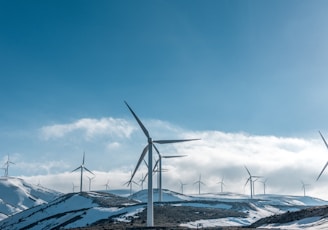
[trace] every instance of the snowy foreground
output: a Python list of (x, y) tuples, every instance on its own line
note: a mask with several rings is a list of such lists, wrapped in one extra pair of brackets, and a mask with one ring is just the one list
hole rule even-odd
[[(130, 222), (132, 219), (137, 218), (146, 207), (147, 191), (145, 190), (134, 193), (132, 196), (127, 196), (127, 190), (119, 190), (62, 194), (37, 186), (33, 186), (17, 178), (7, 178), (0, 180), (1, 216), (0, 229), (46, 229), (63, 228), (65, 229), (88, 226), (100, 221), (105, 220), (109, 221), (113, 224), (121, 222)], [(163, 204), (174, 208), (183, 207), (190, 207), (202, 209), (217, 209), (225, 215), (223, 218), (211, 219), (204, 219), (200, 218), (195, 221), (189, 222), (180, 222), (180, 226), (191, 228), (204, 227), (235, 226), (248, 226), (263, 218), (278, 214), (289, 212), (289, 213), (311, 207), (328, 205), (328, 202), (311, 197), (290, 196), (276, 195), (257, 195), (254, 199), (250, 200), (248, 196), (230, 193), (207, 194), (197, 195), (184, 195), (167, 190), (163, 190)], [(317, 216), (303, 217), (296, 221), (281, 223), (272, 223), (268, 224), (265, 222), (259, 226), (262, 228), (299, 229), (328, 229), (328, 219), (326, 215), (318, 214)], [(157, 190), (154, 190), (154, 200), (156, 201), (158, 197)], [(229, 216), (229, 213), (239, 213), (239, 216), (233, 215)], [(161, 204), (155, 203), (156, 206)]]

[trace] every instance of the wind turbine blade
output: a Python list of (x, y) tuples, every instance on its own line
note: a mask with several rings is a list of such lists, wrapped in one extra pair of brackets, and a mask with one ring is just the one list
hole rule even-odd
[(134, 171), (132, 175), (131, 174), (131, 178), (130, 180), (131, 182), (133, 178), (140, 165), (144, 158), (148, 150), (149, 145), (147, 145), (143, 150), (142, 154), (141, 155)]
[(250, 177), (249, 177), (246, 182), (244, 186), (245, 187), (248, 183), (250, 181)]
[(156, 143), (163, 144), (174, 143), (185, 142), (199, 140), (201, 139), (181, 139), (179, 140), (155, 140), (152, 142)]
[[(158, 159), (155, 164), (153, 168), (153, 172), (156, 172), (156, 170), (155, 170), (160, 160), (161, 159)], [(159, 171), (159, 170), (158, 169), (158, 171)]]
[(328, 145), (325, 139), (319, 130), (319, 133), (327, 148), (328, 148)]
[(251, 176), (254, 178), (262, 178), (262, 176)]
[(80, 166), (75, 169), (70, 172), (72, 172), (76, 171), (82, 167), (83, 166)]
[(161, 155), (159, 151), (155, 145), (153, 144), (154, 149), (155, 149), (159, 156), (160, 158), (161, 156)]
[(328, 165), (328, 160), (327, 162), (322, 170), (316, 180), (317, 181), (318, 181), (320, 177)]
[(188, 155), (172, 155), (170, 156), (162, 156), (162, 158), (175, 158), (184, 157)]
[(124, 101), (130, 111), (137, 121), (139, 125), (143, 131), (144, 133), (147, 137), (148, 138), (150, 138), (150, 136), (147, 129), (145, 127), (141, 121), (131, 108), (126, 101)]
[(94, 173), (93, 173), (88, 169), (85, 167), (84, 168), (85, 170), (94, 175)]
[(85, 161), (85, 151), (83, 154), (83, 158), (82, 165), (84, 165)]
[(251, 177), (251, 176), (250, 172), (246, 166), (245, 167), (245, 168), (247, 171), (250, 177)]

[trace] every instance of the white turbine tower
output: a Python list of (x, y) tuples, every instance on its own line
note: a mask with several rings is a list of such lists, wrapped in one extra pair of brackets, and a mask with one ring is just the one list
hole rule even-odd
[(158, 168), (159, 176), (159, 183), (158, 181), (159, 187), (159, 197), (158, 199), (160, 203), (162, 200), (162, 171), (163, 173), (162, 164), (162, 158), (175, 158), (184, 157), (187, 155), (177, 155), (165, 156), (161, 155), (159, 151), (155, 145), (153, 145), (153, 146), (157, 153), (159, 157), (159, 158), (154, 167), (154, 170), (156, 167), (158, 163), (159, 167), (159, 170)]
[(249, 176), (245, 184), (246, 187), (247, 183), (250, 183), (250, 188), (251, 196), (251, 200), (253, 197), (253, 187), (254, 185), (253, 178), (262, 178), (259, 176), (252, 176), (250, 172), (246, 166), (245, 165), (245, 169), (246, 169)]
[(184, 186), (186, 185), (188, 184), (186, 184), (181, 181), (180, 180), (181, 193), (184, 194)]
[(89, 191), (91, 191), (91, 183), (94, 178), (95, 180), (95, 176), (93, 177), (91, 177), (87, 176), (87, 177), (89, 181)]
[[(326, 168), (328, 164), (328, 161), (327, 161), (319, 175), (316, 180), (318, 181), (320, 177)], [(328, 145), (325, 139), (319, 130), (319, 133), (327, 148), (328, 148)]]
[(147, 212), (147, 226), (151, 227), (154, 225), (153, 216), (154, 218), (153, 211), (153, 187), (152, 174), (153, 168), (152, 159), (153, 161), (152, 151), (153, 143), (164, 144), (182, 142), (196, 140), (196, 139), (174, 140), (153, 140), (150, 136), (148, 131), (143, 124), (128, 104), (129, 103), (125, 102), (126, 105), (138, 123), (146, 137), (147, 137), (148, 144), (146, 146), (143, 150), (135, 169), (130, 180), (130, 184), (131, 183), (134, 176), (145, 156), (148, 151), (148, 191)]
[(266, 192), (266, 183), (268, 179), (263, 180), (265, 181), (258, 181), (263, 184), (263, 193), (265, 196)]
[(108, 190), (109, 186), (109, 181), (108, 179), (106, 184), (104, 184), (106, 192)]
[(224, 177), (222, 177), (221, 181), (218, 182), (219, 186), (220, 185), (221, 190), (220, 190), (222, 194), (223, 190), (223, 186), (225, 186), (224, 182), (222, 181), (224, 181)]
[(7, 160), (4, 164), (5, 168), (4, 167), (5, 172), (4, 176), (7, 177), (8, 177), (9, 173), (9, 165), (12, 164), (16, 164), (14, 162), (10, 161), (9, 156), (9, 155), (8, 153)]
[[(125, 185), (129, 185), (130, 189), (130, 197), (132, 194), (132, 186), (133, 184), (138, 185), (135, 181), (132, 180), (131, 182), (130, 180), (127, 182), (123, 184)], [(132, 176), (132, 172), (131, 170), (131, 174)]]
[(145, 177), (143, 173), (140, 180), (139, 180), (141, 188), (142, 191), (143, 189), (143, 185), (146, 178), (146, 175)]
[(306, 187), (311, 185), (309, 184), (305, 184), (302, 180), (301, 182), (303, 191), (303, 195), (306, 196)]
[(194, 183), (194, 184), (198, 184), (199, 192), (199, 196), (201, 194), (200, 190), (201, 192), (201, 184), (205, 185), (201, 180), (201, 173), (199, 176), (199, 180), (195, 182)]
[(72, 183), (72, 188), (73, 194), (75, 192), (75, 188), (79, 187), (73, 184), (75, 183)]
[(79, 169), (80, 169), (81, 174), (80, 175), (80, 192), (82, 192), (83, 175), (83, 170), (85, 170), (92, 174), (93, 176), (94, 174), (84, 166), (85, 160), (85, 154), (84, 152), (83, 157), (82, 164), (80, 166), (73, 170), (71, 171), (73, 172)]

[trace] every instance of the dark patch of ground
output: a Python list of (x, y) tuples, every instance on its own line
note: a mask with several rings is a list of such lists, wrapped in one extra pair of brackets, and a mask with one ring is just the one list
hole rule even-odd
[[(247, 216), (245, 213), (225, 209), (211, 208), (196, 207), (184, 206), (173, 206), (166, 204), (163, 204), (154, 206), (154, 223), (155, 227), (151, 228), (146, 228), (146, 219), (147, 211), (146, 209), (133, 218), (130, 219), (130, 222), (119, 222), (115, 221), (115, 218), (110, 219), (101, 221), (91, 226), (80, 228), (76, 228), (82, 230), (92, 230), (115, 229), (188, 229), (180, 226), (180, 224), (203, 219), (215, 219), (229, 217), (238, 217), (242, 218)], [(223, 228), (215, 228), (218, 229), (223, 229), (228, 230), (241, 229), (237, 227), (225, 227)], [(203, 226), (199, 226), (200, 228)]]

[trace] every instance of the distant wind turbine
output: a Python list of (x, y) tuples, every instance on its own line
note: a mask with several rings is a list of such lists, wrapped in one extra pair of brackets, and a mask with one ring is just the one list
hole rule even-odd
[[(132, 185), (134, 184), (139, 185), (134, 181), (133, 180), (131, 181), (129, 180), (128, 182), (124, 183), (124, 185), (128, 185), (130, 188), (130, 197), (132, 194)], [(131, 170), (131, 174), (132, 176), (132, 172)]]
[(186, 185), (188, 184), (186, 184), (181, 181), (180, 180), (181, 194), (184, 194), (184, 186)]
[(223, 191), (223, 186), (225, 186), (224, 181), (223, 183), (224, 177), (223, 177), (220, 179), (222, 180), (217, 183), (219, 184), (221, 189), (221, 194)]
[(9, 173), (9, 165), (12, 164), (16, 164), (14, 162), (10, 161), (9, 157), (9, 153), (7, 156), (7, 160), (4, 164), (5, 168), (5, 172), (4, 176), (7, 177), (8, 177)]
[[(318, 181), (320, 177), (326, 168), (328, 164), (328, 161), (327, 161), (319, 175), (316, 180), (317, 181)], [(319, 130), (319, 133), (323, 141), (327, 148), (328, 148), (328, 145), (325, 139)]]
[(306, 196), (306, 187), (311, 185), (309, 184), (305, 184), (302, 180), (301, 182), (304, 196)]
[(95, 176), (93, 177), (91, 177), (87, 176), (87, 177), (89, 181), (89, 191), (91, 191), (91, 183), (94, 178), (95, 180)]
[(161, 155), (159, 151), (155, 145), (153, 145), (153, 146), (157, 153), (159, 157), (159, 158), (154, 167), (155, 169), (158, 163), (159, 167), (158, 171), (159, 175), (159, 182), (158, 180), (159, 186), (159, 202), (163, 201), (162, 200), (162, 171), (163, 173), (162, 164), (162, 158), (175, 158), (184, 157), (187, 155), (179, 155), (165, 156)]
[(83, 175), (83, 170), (85, 170), (92, 174), (93, 175), (94, 175), (91, 171), (84, 166), (85, 160), (85, 154), (84, 152), (83, 157), (82, 164), (78, 167), (76, 169), (72, 170), (72, 172), (77, 171), (79, 168), (80, 170), (80, 192), (82, 192)]
[(105, 190), (107, 191), (109, 187), (109, 180), (107, 180), (107, 183), (103, 186), (105, 186)]
[(263, 193), (265, 196), (266, 192), (266, 183), (268, 179), (263, 180), (265, 181), (258, 181), (263, 184)]
[(201, 184), (205, 185), (201, 180), (201, 173), (199, 176), (199, 180), (195, 182), (194, 183), (194, 184), (198, 184), (199, 192), (199, 196), (201, 193)]
[(245, 168), (249, 176), (245, 184), (246, 187), (247, 183), (251, 184), (250, 185), (251, 200), (253, 197), (253, 188), (254, 184), (253, 182), (253, 178), (260, 178), (259, 176), (255, 176), (251, 175), (251, 174), (247, 167), (245, 165)]
[(75, 183), (72, 183), (72, 187), (73, 193), (75, 192), (75, 188), (79, 187), (73, 184)]
[(146, 178), (146, 175), (145, 177), (143, 173), (140, 180), (139, 180), (141, 188), (142, 191), (143, 189), (143, 185)]
[(128, 104), (129, 103), (125, 102), (126, 105), (134, 117), (141, 128), (143, 132), (147, 138), (148, 143), (145, 148), (144, 148), (133, 173), (130, 180), (130, 183), (132, 183), (133, 178), (140, 165), (144, 158), (147, 152), (148, 152), (148, 191), (147, 212), (147, 226), (150, 227), (154, 225), (154, 224), (153, 217), (154, 219), (153, 210), (153, 186), (152, 175), (153, 167), (152, 159), (153, 161), (152, 148), (154, 143), (163, 144), (182, 142), (196, 140), (198, 139), (173, 140), (153, 140), (150, 136), (148, 131), (145, 127), (141, 121)]

